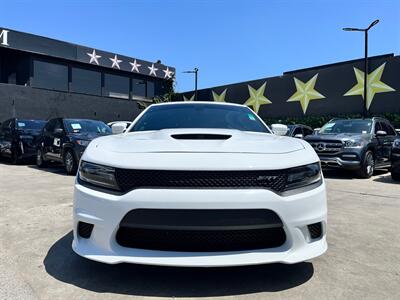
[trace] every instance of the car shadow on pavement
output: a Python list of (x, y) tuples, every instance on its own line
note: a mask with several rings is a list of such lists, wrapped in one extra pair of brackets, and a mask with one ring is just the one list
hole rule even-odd
[(397, 184), (400, 185), (398, 181), (393, 180), (390, 173), (388, 174), (379, 174), (381, 175), (374, 178), (373, 177), (373, 181), (377, 182), (393, 184)]
[(66, 172), (64, 167), (61, 165), (56, 165), (56, 164), (54, 165), (47, 166), (44, 168), (40, 168), (35, 165), (28, 165), (29, 168), (35, 169), (41, 171), (48, 172), (59, 175), (65, 176), (69, 176)]
[(48, 274), (60, 281), (91, 291), (101, 293), (112, 293), (141, 296), (168, 297), (199, 297), (236, 295), (263, 292), (274, 292), (289, 289), (301, 285), (312, 278), (314, 271), (312, 263), (302, 263), (291, 265), (275, 264), (241, 267), (217, 268), (182, 268), (149, 266), (129, 264), (108, 265), (84, 259), (73, 252), (71, 245), (73, 236), (71, 231), (55, 243), (49, 250), (44, 260), (44, 265)]

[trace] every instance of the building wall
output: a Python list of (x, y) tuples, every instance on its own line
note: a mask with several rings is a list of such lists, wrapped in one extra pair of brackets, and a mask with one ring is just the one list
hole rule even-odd
[(85, 118), (101, 120), (107, 122), (117, 120), (133, 120), (140, 112), (137, 101), (116, 99), (64, 92), (60, 92), (8, 84), (0, 84), (0, 122), (12, 117), (25, 118), (42, 119), (46, 120), (55, 117)]
[[(362, 89), (359, 95), (355, 90), (352, 95), (344, 95), (357, 85), (356, 71), (364, 69), (363, 60), (341, 63), (285, 73), (281, 76), (267, 78), (198, 90), (198, 101), (223, 101), (249, 105), (252, 109), (250, 97), (250, 89), (254, 92), (261, 92), (260, 95), (265, 97), (272, 103), (261, 105), (257, 113), (264, 119), (289, 117), (294, 118), (299, 118), (307, 116), (331, 116), (349, 114), (361, 114), (363, 109)], [(371, 58), (369, 68), (372, 81), (370, 85), (375, 93), (369, 108), (370, 114), (400, 113), (400, 56), (385, 55), (378, 57)], [(309, 83), (308, 89), (312, 87), (311, 79), (316, 75), (312, 96), (321, 99), (310, 100), (306, 108), (303, 108), (300, 101), (287, 101), (292, 98), (296, 98), (295, 94), (298, 90), (295, 81), (300, 85)], [(177, 96), (176, 100), (181, 101), (192, 97), (195, 91), (190, 91)], [(263, 92), (261, 88), (265, 83), (265, 88)], [(225, 90), (225, 98), (223, 94)]]

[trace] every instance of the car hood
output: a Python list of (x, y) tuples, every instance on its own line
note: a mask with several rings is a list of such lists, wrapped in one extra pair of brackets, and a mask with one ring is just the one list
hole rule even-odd
[(74, 139), (79, 140), (79, 139), (91, 141), (92, 140), (99, 137), (105, 136), (106, 135), (102, 134), (91, 132), (87, 132), (83, 133), (74, 133), (70, 134), (70, 137)]
[(118, 153), (166, 153), (171, 152), (178, 153), (182, 152), (199, 153), (250, 153), (273, 154), (288, 153), (305, 149), (301, 140), (286, 137), (282, 137), (271, 134), (248, 132), (233, 130), (209, 129), (166, 129), (156, 131), (138, 132), (114, 135), (96, 139), (96, 147), (101, 148), (106, 151)]
[(351, 139), (356, 140), (365, 139), (371, 136), (369, 135), (371, 134), (363, 134), (342, 133), (338, 134), (320, 134), (308, 136), (304, 137), (306, 141), (316, 141), (335, 140), (347, 140)]

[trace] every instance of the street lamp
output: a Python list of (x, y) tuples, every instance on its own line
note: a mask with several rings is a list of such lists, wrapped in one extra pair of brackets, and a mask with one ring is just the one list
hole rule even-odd
[(374, 21), (365, 29), (353, 28), (343, 28), (344, 31), (359, 31), (364, 32), (365, 36), (365, 47), (364, 68), (364, 101), (365, 101), (363, 109), (363, 115), (364, 119), (366, 117), (368, 113), (367, 106), (367, 86), (368, 66), (368, 31), (374, 26), (379, 23), (378, 19)]
[(197, 101), (198, 96), (197, 95), (197, 88), (198, 74), (198, 70), (200, 70), (196, 67), (193, 69), (195, 70), (185, 71), (182, 73), (194, 73), (195, 75), (195, 99), (193, 100)]

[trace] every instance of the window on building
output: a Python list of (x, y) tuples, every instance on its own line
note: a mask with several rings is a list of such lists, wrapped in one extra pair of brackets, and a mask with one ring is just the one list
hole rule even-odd
[(132, 90), (133, 98), (136, 96), (142, 97), (146, 97), (146, 81), (142, 79), (132, 79)]
[(37, 87), (56, 90), (64, 91), (68, 91), (68, 68), (66, 65), (58, 64), (51, 63), (37, 60), (34, 60), (34, 64), (33, 81), (32, 86)]
[(109, 74), (105, 74), (104, 77), (104, 90), (103, 94), (104, 96), (120, 98), (127, 99), (129, 99), (129, 89), (130, 91), (129, 83), (129, 79), (130, 78), (121, 76)]
[(146, 97), (149, 98), (154, 98), (155, 92), (155, 83), (152, 81), (147, 81), (147, 90)]
[(101, 95), (101, 73), (99, 72), (84, 69), (80, 68), (72, 67), (71, 70), (71, 81), (70, 92), (74, 92), (97, 95)]

